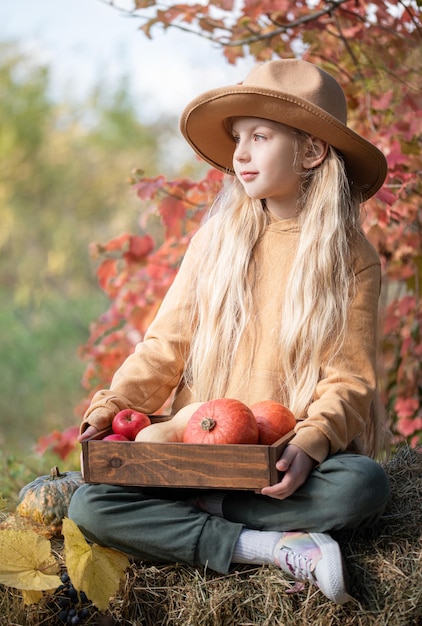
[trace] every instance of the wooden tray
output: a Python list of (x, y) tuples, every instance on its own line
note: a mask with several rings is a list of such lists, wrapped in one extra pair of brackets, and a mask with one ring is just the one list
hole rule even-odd
[(97, 438), (82, 442), (82, 469), (85, 481), (89, 483), (104, 483), (135, 486), (251, 490), (258, 492), (264, 487), (279, 482), (280, 474), (274, 466), (282, 451), (294, 435), (293, 430), (272, 445), (228, 445), (105, 441)]

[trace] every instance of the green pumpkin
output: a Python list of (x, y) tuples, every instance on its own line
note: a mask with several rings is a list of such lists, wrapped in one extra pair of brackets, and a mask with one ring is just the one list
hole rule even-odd
[(62, 526), (62, 519), (67, 516), (69, 504), (74, 492), (84, 482), (81, 473), (76, 471), (60, 473), (59, 468), (56, 466), (51, 469), (50, 474), (38, 477), (33, 481), (24, 486), (19, 493), (17, 506), (16, 510), (19, 515), (31, 519), (33, 522), (47, 526), (53, 534), (60, 534)]

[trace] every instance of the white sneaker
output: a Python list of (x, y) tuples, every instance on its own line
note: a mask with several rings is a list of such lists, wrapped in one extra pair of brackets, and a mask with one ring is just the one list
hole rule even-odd
[(275, 548), (275, 563), (286, 573), (291, 577), (300, 581), (309, 581), (317, 585), (327, 598), (338, 604), (344, 604), (353, 598), (347, 593), (345, 580), (346, 571), (338, 543), (327, 534), (321, 533), (285, 532)]

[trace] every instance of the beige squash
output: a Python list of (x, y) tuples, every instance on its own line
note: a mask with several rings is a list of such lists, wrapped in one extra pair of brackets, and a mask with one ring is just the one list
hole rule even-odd
[(183, 442), (183, 433), (188, 422), (197, 409), (202, 406), (203, 402), (196, 402), (185, 406), (176, 413), (170, 420), (154, 423), (142, 429), (135, 438), (135, 442), (155, 442), (159, 443), (170, 442)]

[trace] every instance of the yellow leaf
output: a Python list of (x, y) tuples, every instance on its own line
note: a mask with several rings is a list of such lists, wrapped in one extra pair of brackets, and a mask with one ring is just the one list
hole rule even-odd
[(56, 574), (59, 570), (59, 566), (51, 551), (51, 545), (49, 541), (32, 531), (18, 530), (0, 530), (0, 583), (12, 587), (23, 590), (38, 591), (55, 589), (61, 584), (61, 580)]
[(96, 544), (90, 546), (75, 523), (67, 517), (63, 521), (62, 533), (64, 537), (66, 567), (73, 585), (79, 591), (83, 591), (92, 603), (101, 611), (106, 610), (112, 597), (117, 593), (120, 583), (126, 569), (129, 565), (129, 560), (126, 555), (114, 549), (102, 547)]
[(43, 596), (43, 592), (41, 591), (36, 591), (22, 590), (22, 594), (23, 600), (25, 605), (36, 604), (41, 600)]

